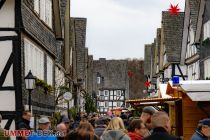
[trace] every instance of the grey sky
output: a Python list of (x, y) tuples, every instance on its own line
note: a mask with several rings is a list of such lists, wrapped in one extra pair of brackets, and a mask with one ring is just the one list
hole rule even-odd
[(87, 32), (86, 45), (89, 49), (89, 54), (93, 55), (95, 60), (101, 57), (109, 59), (139, 58), (144, 58), (144, 44), (148, 44), (153, 42), (156, 32), (156, 28), (160, 27), (161, 23), (161, 11), (165, 11), (170, 7), (170, 3), (175, 4), (179, 3), (179, 6), (183, 12), (184, 8), (184, 0), (71, 0), (71, 17), (83, 17), (87, 18)]

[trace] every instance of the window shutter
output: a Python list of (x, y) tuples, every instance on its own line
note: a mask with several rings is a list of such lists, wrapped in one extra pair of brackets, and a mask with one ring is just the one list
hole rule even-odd
[(40, 9), (40, 1), (38, 0), (34, 0), (34, 7), (35, 13), (36, 11), (39, 15), (40, 11), (39, 12)]
[(51, 85), (53, 85), (53, 62), (51, 58), (49, 57), (47, 57), (47, 83)]
[(40, 17), (44, 22), (45, 20), (45, 0), (40, 0)]

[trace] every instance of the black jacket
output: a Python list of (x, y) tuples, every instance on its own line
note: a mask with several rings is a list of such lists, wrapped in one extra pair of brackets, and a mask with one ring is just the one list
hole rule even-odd
[[(31, 122), (27, 120), (22, 118), (18, 123), (17, 121), (17, 129), (20, 130), (30, 130), (31, 129), (29, 123)], [(26, 140), (26, 138), (21, 137), (17, 137), (17, 140)]]
[(144, 140), (182, 140), (180, 138), (173, 136), (169, 134), (168, 133), (165, 129), (161, 127), (158, 127), (153, 129), (153, 133), (149, 136), (143, 139)]
[(30, 123), (31, 122), (25, 119), (23, 119), (19, 121), (17, 126), (18, 128), (18, 130), (30, 130), (31, 129), (29, 125)]

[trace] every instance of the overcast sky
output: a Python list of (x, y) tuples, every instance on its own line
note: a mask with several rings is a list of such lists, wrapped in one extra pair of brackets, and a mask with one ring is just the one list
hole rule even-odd
[(93, 55), (95, 60), (102, 57), (109, 59), (139, 58), (144, 58), (144, 44), (149, 44), (153, 42), (156, 34), (156, 28), (160, 27), (161, 21), (161, 11), (165, 11), (169, 9), (170, 3), (174, 4), (178, 4), (182, 11), (184, 11), (184, 0), (71, 0), (71, 17), (83, 17), (87, 18), (87, 24), (86, 45), (89, 49), (89, 54)]

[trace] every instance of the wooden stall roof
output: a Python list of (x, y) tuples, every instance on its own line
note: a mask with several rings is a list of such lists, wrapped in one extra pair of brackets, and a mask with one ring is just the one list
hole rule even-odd
[(142, 105), (146, 106), (144, 105), (160, 104), (164, 103), (168, 101), (176, 101), (181, 99), (182, 98), (175, 97), (171, 97), (169, 98), (152, 98), (138, 99), (130, 100), (126, 100), (126, 103), (129, 103), (133, 106), (142, 106), (140, 105), (144, 106)]

